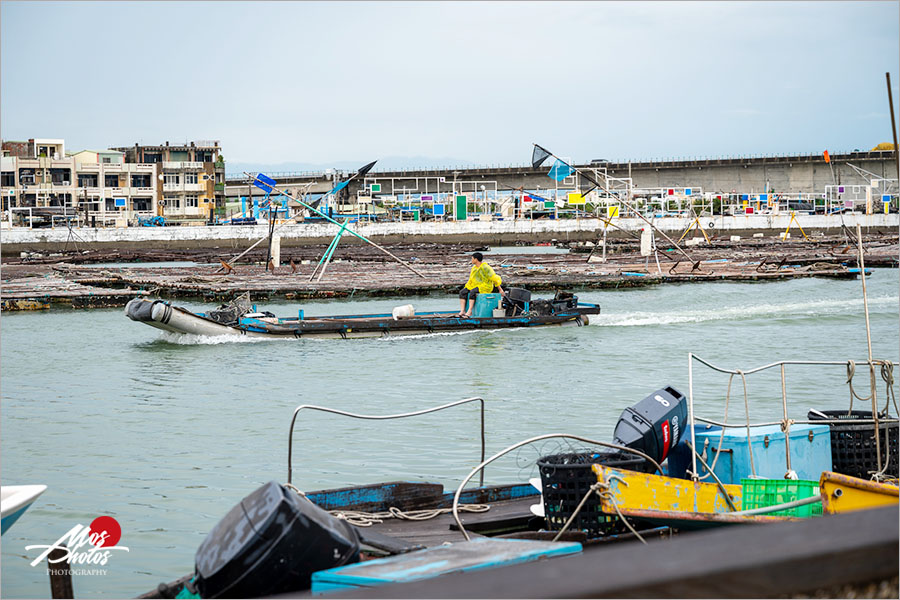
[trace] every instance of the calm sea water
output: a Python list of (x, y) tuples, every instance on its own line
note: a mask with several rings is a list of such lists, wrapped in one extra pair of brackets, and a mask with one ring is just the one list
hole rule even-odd
[[(622, 409), (667, 384), (688, 393), (688, 351), (726, 367), (746, 369), (780, 359), (865, 360), (866, 342), (860, 281), (803, 280), (757, 284), (686, 284), (631, 290), (582, 292), (581, 299), (602, 304), (603, 314), (588, 327), (482, 332), (377, 340), (230, 341), (170, 336), (126, 319), (122, 310), (62, 311), (2, 315), (2, 435), (0, 463), (4, 485), (44, 483), (50, 488), (2, 539), (2, 596), (46, 597), (50, 590), (45, 567), (28, 565), (38, 552), (24, 550), (28, 544), (51, 544), (77, 523), (88, 525), (97, 515), (113, 515), (123, 527), (120, 543), (131, 550), (111, 556), (104, 575), (75, 576), (75, 592), (78, 598), (134, 596), (191, 571), (194, 553), (208, 531), (240, 499), (268, 480), (286, 481), (288, 426), (295, 406), (313, 404), (371, 414), (403, 413), (476, 395), (485, 398), (488, 455), (529, 436), (563, 431), (607, 440)], [(306, 490), (397, 479), (438, 481), (453, 490), (479, 459), (478, 408), (473, 404), (418, 418), (377, 423), (302, 412), (295, 433), (294, 482)], [(847, 407), (845, 368), (788, 367), (788, 396), (792, 413), (801, 419), (809, 408)], [(868, 279), (874, 354), (878, 357), (898, 360), (898, 270), (878, 270)], [(391, 307), (412, 302), (420, 310), (458, 307), (454, 296), (303, 303), (307, 315), (390, 311)], [(534, 475), (534, 459), (567, 446), (562, 442), (547, 442), (512, 454), (487, 469), (488, 483), (520, 481)], [(698, 414), (720, 418), (728, 378), (696, 365), (694, 382)], [(776, 372), (750, 377), (751, 418), (762, 420), (780, 416), (780, 386)], [(284, 303), (264, 307), (278, 314), (294, 314), (300, 305)], [(734, 396), (732, 418), (742, 415), (742, 396)]]

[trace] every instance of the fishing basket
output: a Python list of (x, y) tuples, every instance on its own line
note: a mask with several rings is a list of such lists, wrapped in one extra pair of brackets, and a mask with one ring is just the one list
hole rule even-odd
[[(842, 422), (830, 424), (833, 472), (869, 480), (878, 469), (874, 423), (859, 423), (855, 421), (873, 419), (872, 411), (858, 411), (828, 410), (826, 411), (809, 411), (808, 416), (809, 420), (834, 419)], [(897, 479), (900, 460), (898, 453), (900, 433), (900, 424), (895, 420), (891, 422), (879, 422), (882, 465), (887, 461), (886, 475)], [(879, 419), (892, 419), (886, 415), (879, 415)]]
[[(773, 479), (745, 479), (741, 479), (742, 492), (741, 509), (747, 510), (772, 506), (820, 495), (818, 481)], [(765, 514), (775, 516), (785, 516), (809, 518), (823, 515), (822, 504), (819, 502)]]
[[(625, 452), (589, 452), (559, 454), (542, 457), (537, 462), (541, 477), (544, 510), (548, 529), (552, 531), (560, 531), (590, 489), (597, 481), (597, 477), (590, 467), (593, 463), (621, 469), (643, 472), (649, 472), (649, 464), (644, 458)], [(600, 498), (595, 494), (590, 495), (568, 529), (586, 531), (589, 537), (598, 537), (624, 531), (624, 526), (617, 517), (604, 514), (600, 510)]]

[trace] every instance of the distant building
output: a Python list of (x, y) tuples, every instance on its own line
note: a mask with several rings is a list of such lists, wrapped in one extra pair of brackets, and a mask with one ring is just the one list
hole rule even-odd
[(75, 188), (74, 159), (66, 156), (64, 140), (33, 138), (26, 142), (18, 141), (2, 141), (2, 159), (0, 183), (2, 187), (2, 209), (7, 210), (11, 207), (59, 208), (72, 207)]
[(136, 144), (132, 147), (119, 147), (113, 149), (124, 153), (124, 161), (128, 163), (157, 165), (161, 191), (159, 200), (160, 212), (168, 222), (203, 222), (209, 220), (212, 212), (223, 214), (225, 205), (225, 191), (224, 187), (225, 168), (218, 141), (198, 141), (183, 145), (169, 145), (151, 146)]
[(27, 141), (2, 141), (2, 211), (11, 209), (20, 220), (31, 214), (47, 213), (80, 217), (83, 223), (110, 226), (132, 224), (138, 219), (161, 215), (170, 223), (206, 222), (216, 207), (220, 215), (224, 210), (224, 163), (218, 142), (194, 142), (181, 146), (139, 146), (101, 150), (84, 150), (66, 154), (64, 140), (35, 138)]
[(123, 152), (114, 150), (83, 150), (70, 155), (74, 158), (77, 177), (76, 186), (76, 205), (88, 218), (92, 218), (106, 225), (117, 219), (132, 221), (137, 217), (147, 218), (161, 214), (159, 204), (159, 165), (153, 164), (125, 163)]

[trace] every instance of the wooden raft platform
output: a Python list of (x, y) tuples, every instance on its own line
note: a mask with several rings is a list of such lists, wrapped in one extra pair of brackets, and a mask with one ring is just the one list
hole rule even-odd
[[(169, 299), (190, 298), (219, 303), (249, 291), (254, 301), (319, 299), (360, 296), (410, 296), (437, 293), (455, 293), (468, 277), (470, 246), (404, 245), (391, 250), (425, 276), (421, 277), (370, 247), (348, 246), (339, 248), (322, 281), (308, 281), (321, 251), (310, 248), (292, 249), (273, 274), (258, 262), (234, 264), (234, 271), (226, 275), (219, 263), (163, 267), (139, 263), (126, 267), (91, 267), (82, 263), (102, 257), (83, 253), (69, 257), (78, 264), (66, 262), (49, 263), (39, 257), (4, 263), (0, 293), (7, 310), (24, 301), (67, 303), (73, 307), (122, 306), (134, 295), (145, 294)], [(511, 252), (486, 256), (489, 263), (503, 279), (505, 287), (522, 287), (535, 291), (631, 288), (670, 283), (725, 281), (774, 281), (807, 277), (856, 278), (856, 247), (837, 238), (805, 242), (721, 242), (688, 248), (692, 262), (672, 248), (660, 248), (658, 268), (655, 257), (642, 257), (634, 240), (620, 240), (608, 246), (606, 261), (601, 261), (601, 248), (595, 245), (587, 252), (549, 253)], [(865, 242), (866, 266), (897, 266), (897, 237), (884, 236)], [(186, 252), (183, 256), (169, 252), (165, 259), (213, 260), (209, 251), (202, 254)], [(266, 256), (258, 251), (247, 256), (250, 261), (263, 261)], [(62, 262), (68, 257), (54, 257)]]

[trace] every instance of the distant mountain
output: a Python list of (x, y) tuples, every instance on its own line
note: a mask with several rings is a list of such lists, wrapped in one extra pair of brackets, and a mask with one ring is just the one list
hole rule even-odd
[[(287, 162), (277, 163), (255, 162), (244, 162), (230, 161), (226, 163), (226, 173), (231, 174), (236, 174), (244, 172), (259, 172), (268, 173), (313, 171), (320, 172), (330, 168), (345, 171), (355, 171), (373, 159), (351, 161), (345, 160), (328, 163)], [(478, 164), (485, 164), (476, 161), (453, 158), (437, 158), (421, 156), (390, 156), (379, 159), (374, 168), (374, 172), (383, 171), (424, 168), (447, 168), (470, 166)]]

